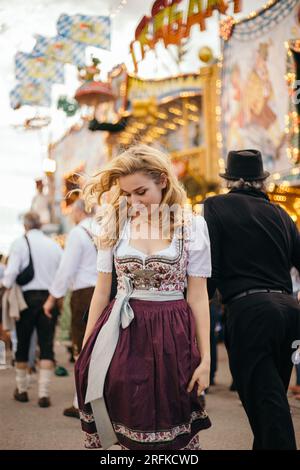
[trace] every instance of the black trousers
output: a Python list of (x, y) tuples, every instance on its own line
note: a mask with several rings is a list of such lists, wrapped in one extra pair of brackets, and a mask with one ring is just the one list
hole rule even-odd
[(50, 319), (43, 313), (43, 305), (49, 295), (48, 291), (39, 290), (33, 291), (34, 290), (24, 292), (24, 298), (28, 306), (29, 307), (20, 314), (20, 320), (16, 322), (17, 343), (16, 362), (27, 362), (31, 336), (36, 327), (41, 360), (54, 360), (54, 355), (53, 344), (56, 324), (59, 311), (55, 308), (52, 312), (52, 318)]
[(228, 351), (230, 368), (236, 387), (250, 423), (254, 437), (253, 449), (296, 449), (295, 437), (287, 395), (287, 391), (293, 366), (292, 359), (292, 341), (300, 339), (300, 306), (292, 296), (276, 293), (260, 293), (249, 295), (228, 305), (225, 323), (225, 343)]

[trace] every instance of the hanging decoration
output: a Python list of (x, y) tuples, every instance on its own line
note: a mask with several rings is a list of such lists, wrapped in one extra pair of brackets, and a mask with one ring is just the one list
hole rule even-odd
[(33, 54), (43, 55), (52, 59), (58, 62), (65, 63), (69, 63), (73, 64), (77, 66), (83, 66), (85, 63), (85, 50), (86, 46), (83, 44), (62, 36), (56, 36), (52, 38), (48, 38), (40, 35), (35, 35), (36, 43), (33, 50)]
[(42, 106), (49, 107), (51, 104), (51, 83), (47, 81), (42, 81), (31, 79), (26, 79), (16, 85), (10, 93), (10, 104), (13, 109), (19, 109), (23, 105), (38, 106)]
[(57, 104), (57, 109), (62, 109), (65, 113), (67, 117), (71, 117), (74, 116), (79, 108), (78, 102), (75, 99), (67, 97), (66, 95), (63, 95), (59, 97)]
[(207, 64), (213, 61), (214, 58), (212, 49), (211, 48), (207, 46), (203, 46), (199, 51), (198, 57), (202, 62)]
[(78, 79), (82, 82), (90, 81), (94, 80), (95, 81), (99, 78), (101, 70), (100, 69), (100, 65), (101, 61), (98, 58), (92, 57), (92, 64), (90, 65), (79, 66), (78, 69)]
[[(85, 63), (85, 50), (87, 46), (101, 47), (105, 49), (110, 49), (110, 18), (102, 16), (75, 15), (71, 16), (62, 14), (57, 21), (57, 35), (52, 38), (47, 38), (41, 35), (35, 35), (36, 43), (31, 53), (17, 52), (15, 59), (15, 75), (18, 82), (10, 94), (11, 108), (16, 109), (23, 105), (51, 106), (51, 84), (64, 82), (64, 63), (70, 63), (79, 67), (80, 73)], [(76, 112), (77, 103), (65, 97), (61, 97), (58, 104), (60, 109), (64, 110), (70, 116)], [(80, 103), (83, 96), (87, 96), (89, 91), (84, 86), (77, 97)], [(86, 80), (95, 63), (86, 69)], [(93, 93), (99, 95), (99, 89), (95, 91), (93, 86)], [(102, 90), (102, 98), (105, 94), (105, 90)], [(106, 90), (108, 96), (110, 90)]]
[(35, 55), (22, 52), (17, 52), (15, 59), (15, 73), (16, 79), (21, 81), (29, 78), (38, 81), (46, 81), (52, 83), (64, 83), (64, 72), (63, 68), (59, 62), (53, 60), (49, 57), (42, 55)]
[(109, 50), (111, 45), (110, 28), (111, 30), (111, 21), (109, 17), (105, 16), (94, 16), (78, 14), (70, 16), (71, 15), (63, 14), (58, 18), (57, 25), (57, 31), (59, 35), (69, 38), (73, 41), (85, 44), (87, 46), (91, 46), (98, 47)]

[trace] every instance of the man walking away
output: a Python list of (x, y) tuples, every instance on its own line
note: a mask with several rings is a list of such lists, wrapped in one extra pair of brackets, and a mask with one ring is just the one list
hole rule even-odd
[(51, 319), (44, 316), (43, 305), (48, 296), (50, 286), (60, 262), (62, 251), (58, 244), (41, 232), (41, 225), (39, 215), (33, 212), (28, 212), (24, 217), (24, 226), (27, 239), (23, 236), (15, 241), (11, 249), (7, 266), (2, 283), (9, 290), (16, 281), (17, 277), (29, 264), (31, 254), (34, 273), (32, 280), (21, 287), (28, 309), (21, 312), (20, 319), (16, 322), (17, 346), (15, 361), (17, 387), (13, 397), (20, 402), (28, 402), (27, 383), (26, 374), (30, 341), (34, 328), (37, 332), (40, 355), (38, 390), (39, 399), (38, 403), (40, 407), (50, 407), (49, 388), (51, 377), (53, 371), (54, 357), (53, 345), (55, 330), (58, 315), (58, 311), (53, 304)]
[(295, 436), (288, 401), (286, 395), (293, 365), (291, 358), (293, 340), (300, 340), (300, 307), (292, 295), (292, 285), (290, 273), (292, 265), (300, 270), (300, 237), (296, 225), (281, 206), (271, 203), (266, 192), (265, 181), (269, 174), (263, 171), (262, 157), (260, 152), (255, 150), (244, 150), (229, 152), (226, 172), (220, 175), (228, 181), (229, 193), (208, 198), (204, 204), (204, 215), (209, 229), (212, 251), (212, 281), (208, 283), (211, 297), (217, 286), (227, 307), (225, 326), (225, 341), (228, 352), (230, 367), (236, 387), (250, 423), (254, 436), (253, 449), (296, 449)]

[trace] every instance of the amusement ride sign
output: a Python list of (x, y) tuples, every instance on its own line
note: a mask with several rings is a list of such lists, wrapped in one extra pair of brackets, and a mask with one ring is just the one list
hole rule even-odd
[[(134, 65), (136, 71), (138, 62), (144, 58), (147, 50), (154, 48), (158, 41), (162, 40), (166, 48), (170, 44), (179, 45), (183, 39), (189, 37), (192, 26), (197, 24), (202, 32), (206, 29), (206, 19), (212, 16), (213, 12), (216, 10), (221, 14), (226, 15), (229, 8), (229, 3), (224, 0), (189, 0), (186, 12), (179, 7), (183, 0), (156, 0), (153, 5), (151, 11), (151, 16), (143, 16), (135, 31), (135, 38), (130, 45), (130, 49)], [(241, 12), (241, 0), (232, 0), (234, 13)]]

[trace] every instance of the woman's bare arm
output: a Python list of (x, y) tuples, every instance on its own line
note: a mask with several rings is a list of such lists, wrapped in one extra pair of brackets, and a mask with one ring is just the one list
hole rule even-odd
[(195, 319), (196, 331), (196, 337), (201, 359), (200, 365), (198, 367), (195, 371), (188, 388), (188, 392), (192, 390), (196, 382), (198, 382), (198, 395), (209, 386), (210, 360), (210, 322), (209, 303), (207, 289), (207, 283), (206, 278), (196, 277), (188, 276), (187, 297), (187, 301), (191, 309)]

